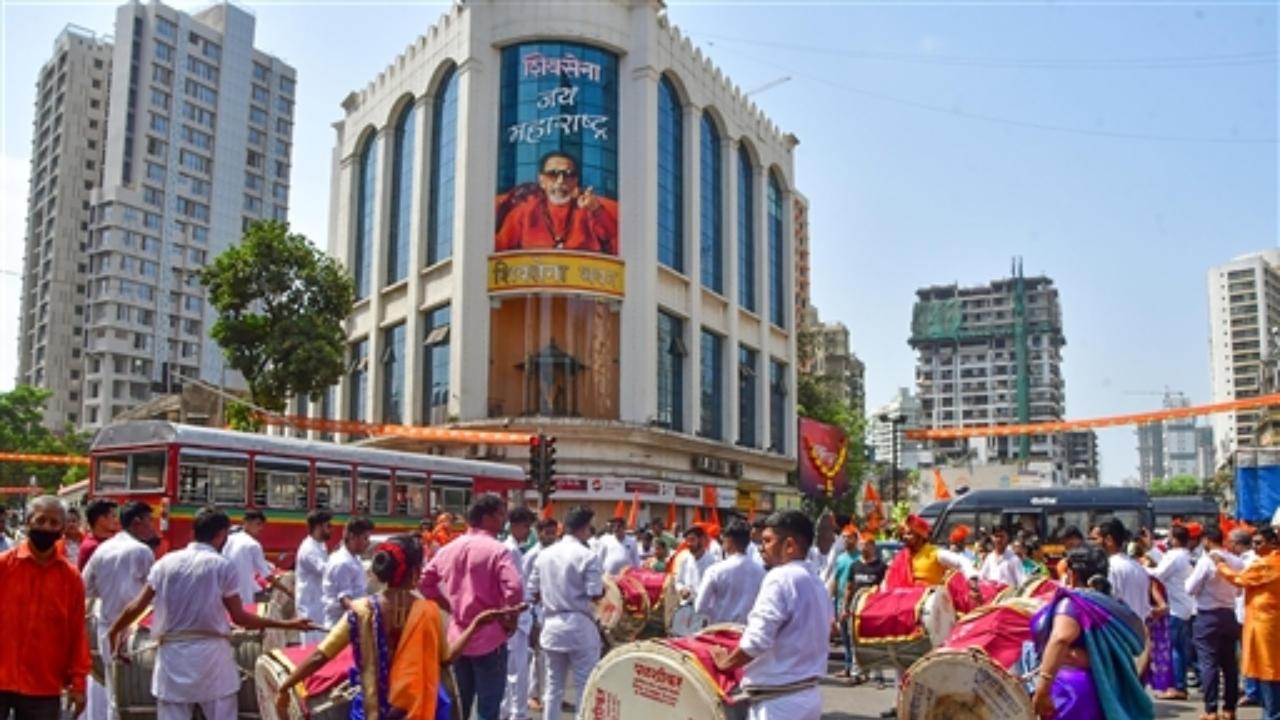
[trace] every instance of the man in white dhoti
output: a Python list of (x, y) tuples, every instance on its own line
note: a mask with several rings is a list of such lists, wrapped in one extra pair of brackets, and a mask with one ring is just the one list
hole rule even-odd
[(567, 672), (572, 668), (575, 684), (575, 708), (581, 708), (583, 690), (592, 669), (600, 658), (601, 640), (595, 621), (592, 603), (604, 595), (603, 573), (598, 556), (587, 547), (593, 511), (583, 505), (570, 510), (565, 520), (566, 532), (559, 542), (542, 550), (532, 570), (530, 583), (536, 600), (541, 605), (544, 618), (540, 639), (546, 670), (543, 704), (545, 716), (557, 717), (563, 702)]
[(737, 648), (731, 653), (721, 648), (713, 648), (712, 654), (717, 666), (726, 671), (745, 665), (742, 686), (751, 699), (749, 720), (819, 720), (823, 708), (817, 680), (827, 672), (830, 627), (833, 619), (833, 603), (820, 580), (811, 573), (805, 562), (814, 534), (814, 524), (798, 510), (774, 512), (767, 520), (762, 553), (770, 569), (766, 575)]
[[(528, 718), (530, 635), (533, 623), (531, 610), (525, 610), (518, 618), (516, 630), (508, 640), (506, 679), (506, 688), (498, 716), (504, 720), (524, 720)], [(526, 563), (529, 555), (534, 554), (538, 546), (532, 530), (536, 515), (526, 507), (520, 506), (511, 510), (508, 515), (508, 535), (502, 542), (510, 551), (520, 570), (525, 587), (524, 602), (529, 603), (531, 599), (528, 583), (529, 575)]]
[(313, 628), (307, 619), (272, 620), (246, 612), (240, 600), (237, 572), (220, 553), (230, 529), (230, 520), (223, 511), (213, 508), (200, 509), (194, 519), (194, 541), (179, 551), (169, 553), (153, 565), (141, 593), (125, 607), (110, 627), (109, 638), (113, 658), (122, 656), (124, 634), (151, 606), (153, 610), (152, 634), (159, 642), (151, 689), (157, 700), (157, 720), (190, 720), (198, 704), (206, 720), (236, 720), (240, 677), (230, 642), (230, 621), (246, 629), (274, 629), (305, 631)]
[(152, 523), (152, 510), (146, 503), (135, 501), (125, 505), (118, 515), (123, 530), (97, 546), (82, 574), (87, 598), (96, 598), (97, 637), (88, 638), (90, 643), (96, 643), (104, 660), (104, 685), (91, 678), (88, 696), (88, 720), (115, 720), (119, 717), (113, 694), (106, 689), (114, 685), (115, 664), (110, 662), (111, 654), (107, 634), (110, 624), (143, 589), (155, 559), (152, 545), (156, 537)]
[(522, 571), (526, 584), (526, 599), (530, 604), (529, 612), (532, 620), (532, 626), (530, 632), (530, 650), (531, 660), (524, 671), (527, 676), (527, 689), (528, 705), (531, 710), (542, 711), (541, 698), (544, 686), (545, 659), (540, 647), (540, 637), (544, 616), (541, 606), (534, 601), (535, 595), (532, 583), (532, 573), (534, 565), (541, 553), (552, 546), (559, 538), (560, 525), (554, 518), (542, 518), (537, 523), (537, 542), (523, 557)]
[(750, 560), (745, 553), (750, 543), (750, 528), (742, 520), (732, 520), (723, 534), (726, 558), (708, 568), (702, 578), (695, 596), (694, 609), (697, 614), (706, 618), (708, 624), (727, 623), (745, 624), (756, 598), (765, 575), (765, 570)]
[[(332, 514), (324, 510), (315, 510), (307, 515), (308, 535), (299, 546), (295, 560), (295, 602), (298, 615), (309, 619), (317, 628), (324, 627), (323, 582), (323, 572), (328, 558), (327, 543), (332, 533)], [(316, 643), (324, 638), (325, 633), (320, 630), (303, 634), (302, 644)]]
[(259, 538), (265, 526), (267, 519), (262, 510), (250, 509), (244, 513), (241, 530), (230, 534), (221, 552), (235, 567), (238, 575), (241, 601), (246, 606), (253, 603), (260, 588), (259, 579), (270, 581), (275, 570), (266, 560)]
[(322, 600), (325, 616), (325, 627), (332, 628), (350, 608), (350, 602), (367, 595), (367, 574), (361, 558), (369, 547), (371, 534), (375, 529), (372, 521), (362, 515), (350, 518), (345, 528), (342, 546), (328, 557), (322, 576)]

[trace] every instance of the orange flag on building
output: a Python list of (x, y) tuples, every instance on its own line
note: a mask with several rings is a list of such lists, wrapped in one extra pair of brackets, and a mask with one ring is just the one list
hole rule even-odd
[(628, 528), (634, 531), (637, 527), (639, 509), (638, 492), (633, 494), (630, 510), (627, 519)]
[(939, 501), (944, 500), (950, 500), (952, 496), (942, 476), (940, 469), (936, 467), (933, 469), (934, 479), (934, 499)]

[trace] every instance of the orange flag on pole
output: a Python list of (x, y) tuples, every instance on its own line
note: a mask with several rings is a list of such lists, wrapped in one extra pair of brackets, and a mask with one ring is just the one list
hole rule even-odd
[(934, 479), (934, 499), (939, 501), (944, 500), (950, 500), (952, 496), (942, 476), (940, 469), (936, 467), (933, 469)]
[(626, 507), (623, 500), (617, 501), (611, 520), (612, 519), (625, 519), (627, 515), (626, 512)]
[(668, 508), (665, 525), (668, 532), (675, 532), (675, 529), (677, 521), (677, 511), (675, 505), (671, 504)]
[(693, 512), (693, 516), (692, 523), (696, 525), (703, 523), (703, 518), (701, 508), (695, 507)]
[(637, 529), (638, 517), (639, 509), (638, 492), (633, 494), (630, 510), (627, 519), (628, 528), (631, 530)]
[(865, 488), (865, 500), (868, 502), (879, 503), (881, 502), (881, 498), (873, 482), (867, 482)]
[(541, 513), (541, 517), (544, 519), (549, 519), (553, 517), (554, 513), (553, 506), (553, 502), (549, 500), (543, 507)]

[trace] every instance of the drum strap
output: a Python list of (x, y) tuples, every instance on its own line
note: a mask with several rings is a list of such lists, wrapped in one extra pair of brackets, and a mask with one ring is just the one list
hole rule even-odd
[(751, 701), (768, 700), (803, 691), (812, 688), (819, 687), (819, 678), (813, 677), (791, 683), (780, 685), (761, 686), (757, 685), (739, 687), (736, 694), (744, 696)]

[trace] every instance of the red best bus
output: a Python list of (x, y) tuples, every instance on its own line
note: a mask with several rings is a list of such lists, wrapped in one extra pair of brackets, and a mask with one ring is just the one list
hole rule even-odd
[[(98, 432), (91, 445), (90, 497), (107, 497), (122, 503), (136, 499), (150, 503), (158, 515), (157, 529), (163, 537), (162, 552), (184, 546), (191, 538), (194, 512), (207, 505), (222, 506), (237, 523), (246, 508), (260, 508), (268, 518), (261, 540), (268, 559), (284, 568), (292, 567), (294, 553), (306, 534), (306, 514), (316, 508), (331, 510), (335, 526), (342, 526), (353, 513), (366, 514), (375, 524), (378, 535), (418, 530), (421, 520), (443, 511), (463, 513), (473, 493), (495, 492), (505, 496), (527, 486), (524, 470), (511, 465), (231, 431), (159, 421), (137, 421), (108, 425)], [(342, 533), (335, 531), (329, 544), (336, 546)]]

